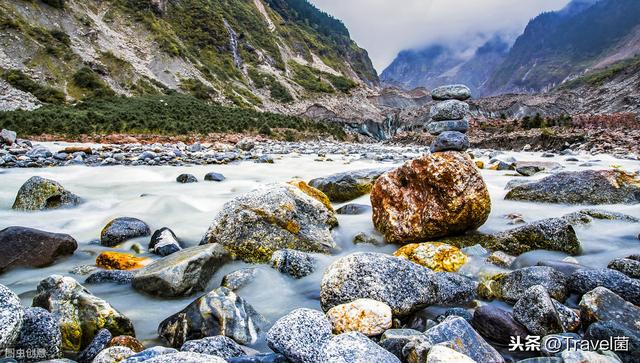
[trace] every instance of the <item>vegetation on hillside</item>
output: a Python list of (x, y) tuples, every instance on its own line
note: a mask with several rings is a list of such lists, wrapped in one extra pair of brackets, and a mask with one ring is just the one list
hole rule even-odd
[(598, 87), (622, 74), (640, 72), (640, 56), (636, 56), (636, 57), (616, 62), (606, 67), (590, 71), (583, 75), (577, 78), (562, 84), (559, 88), (562, 89), (571, 89), (583, 86)]

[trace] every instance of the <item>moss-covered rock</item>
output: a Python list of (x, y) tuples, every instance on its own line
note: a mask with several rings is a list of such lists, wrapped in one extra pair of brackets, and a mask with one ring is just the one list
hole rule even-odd
[(12, 208), (16, 210), (32, 211), (41, 210), (53, 209), (65, 207), (71, 207), (80, 204), (81, 200), (78, 196), (68, 191), (61, 185), (54, 181), (37, 176), (33, 176), (25, 182), (19, 190)]

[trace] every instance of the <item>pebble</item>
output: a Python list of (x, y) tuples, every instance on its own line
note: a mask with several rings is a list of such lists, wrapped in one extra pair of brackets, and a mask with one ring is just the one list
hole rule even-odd
[(299, 279), (309, 275), (314, 272), (317, 263), (317, 259), (311, 255), (307, 253), (290, 249), (286, 249), (282, 250), (279, 250), (273, 253), (270, 262), (271, 267), (294, 278)]
[(332, 339), (332, 327), (330, 322), (322, 312), (315, 310), (305, 308), (301, 308), (293, 311), (279, 319), (271, 328), (268, 332), (266, 339), (269, 346), (273, 351), (283, 355), (292, 362), (321, 362), (324, 347)]

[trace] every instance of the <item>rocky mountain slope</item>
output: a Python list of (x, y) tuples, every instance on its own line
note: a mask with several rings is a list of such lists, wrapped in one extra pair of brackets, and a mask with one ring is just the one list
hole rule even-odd
[[(40, 0), (36, 1), (0, 0), (0, 69), (3, 105), (20, 105), (20, 92), (28, 92), (42, 103), (64, 104), (107, 95), (141, 96), (177, 92), (191, 94), (198, 98), (223, 104), (293, 114), (303, 113), (310, 105), (321, 102), (331, 105), (351, 94), (365, 94), (378, 84), (378, 78), (366, 52), (351, 40), (347, 29), (341, 22), (320, 11), (304, 0)], [(27, 109), (33, 102), (22, 104)]]

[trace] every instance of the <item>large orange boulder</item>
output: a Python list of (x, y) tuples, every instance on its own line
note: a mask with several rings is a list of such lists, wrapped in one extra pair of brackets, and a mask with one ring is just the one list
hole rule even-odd
[(373, 210), (373, 221), (376, 228), (385, 235), (387, 242), (404, 244), (431, 240), (435, 238), (460, 234), (480, 227), (489, 216), (491, 205), (489, 193), (483, 180), (469, 156), (465, 153), (449, 151), (430, 154), (410, 161), (395, 170), (385, 173), (376, 180), (371, 193), (371, 202)]

